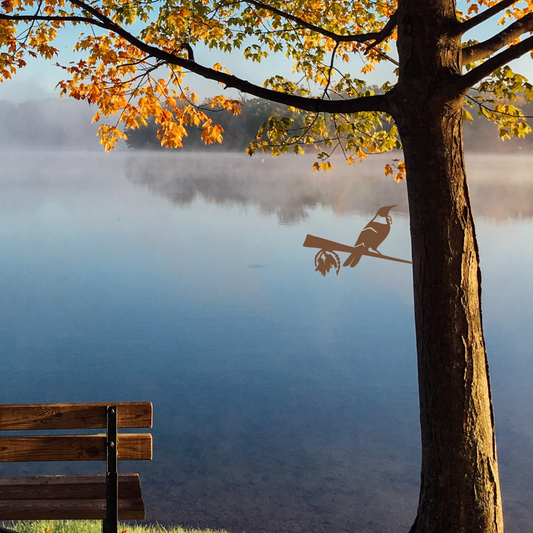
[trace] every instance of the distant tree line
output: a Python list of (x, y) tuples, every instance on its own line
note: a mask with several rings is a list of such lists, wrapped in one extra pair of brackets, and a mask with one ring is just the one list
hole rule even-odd
[[(255, 137), (261, 125), (266, 122), (271, 115), (284, 116), (291, 115), (285, 106), (274, 103), (261, 99), (256, 98), (242, 101), (242, 114), (234, 115), (222, 109), (210, 109), (207, 100), (205, 112), (213, 121), (224, 129), (222, 144), (212, 144), (207, 147), (201, 138), (201, 128), (188, 127), (188, 136), (183, 139), (183, 148), (191, 150), (207, 149), (214, 150), (231, 151), (244, 150)], [(130, 149), (158, 150), (163, 148), (157, 136), (158, 125), (151, 119), (146, 127), (141, 127), (135, 130), (129, 129), (124, 130), (128, 136), (126, 143)], [(294, 114), (296, 120), (298, 115)]]
[[(533, 133), (527, 135), (523, 138), (513, 138), (504, 140), (498, 139), (498, 133), (496, 124), (489, 122), (483, 117), (479, 117), (473, 108), (472, 113), (473, 120), (471, 124), (467, 119), (464, 123), (464, 141), (466, 151), (475, 152), (503, 152), (501, 153), (514, 152), (533, 151)], [(521, 103), (517, 105), (521, 108), (525, 115), (529, 117), (528, 122), (531, 127), (533, 127), (533, 103)]]
[[(101, 150), (96, 133), (98, 124), (91, 124), (91, 119), (95, 112), (92, 106), (70, 99), (47, 99), (45, 100), (33, 100), (23, 103), (0, 101), (0, 144), (5, 147), (29, 147), (50, 150), (97, 150)], [(200, 138), (201, 130), (189, 129), (189, 136), (184, 139), (184, 148), (190, 150), (239, 151), (243, 152), (256, 135), (257, 131), (270, 115), (285, 116), (290, 113), (286, 107), (260, 99), (243, 100), (242, 115), (233, 116), (225, 111), (209, 110), (208, 115), (224, 128), (223, 143), (206, 146)], [(465, 147), (468, 152), (524, 153), (533, 152), (533, 133), (521, 139), (515, 138), (503, 141), (497, 139), (496, 125), (477, 115), (476, 110), (472, 109), (473, 122), (465, 121)], [(148, 126), (133, 130), (127, 130), (128, 135), (127, 146), (135, 150), (162, 150), (160, 142), (157, 136), (157, 125), (150, 121)], [(519, 105), (527, 116), (533, 116), (533, 104)], [(292, 115), (297, 121), (301, 121), (301, 115)], [(529, 121), (533, 126), (533, 119)]]
[[(234, 116), (223, 110), (207, 110), (206, 112), (215, 122), (224, 128), (223, 143), (206, 146), (201, 139), (201, 129), (189, 128), (188, 135), (183, 141), (183, 149), (195, 150), (243, 151), (255, 137), (262, 124), (267, 122), (270, 115), (283, 116), (291, 116), (298, 121), (298, 115), (290, 112), (284, 106), (260, 99), (249, 99), (243, 101), (242, 114)], [(470, 152), (514, 152), (533, 151), (533, 133), (523, 138), (514, 138), (503, 141), (497, 138), (497, 126), (479, 115), (472, 109), (473, 122), (465, 121), (464, 126), (465, 133), (464, 137), (465, 149)], [(136, 150), (156, 150), (167, 149), (162, 147), (157, 135), (158, 126), (152, 119), (147, 126), (133, 130), (127, 129), (128, 138), (126, 143), (129, 148)], [(526, 104), (521, 106), (525, 114), (533, 117), (533, 104)], [(533, 119), (528, 122), (533, 125)]]

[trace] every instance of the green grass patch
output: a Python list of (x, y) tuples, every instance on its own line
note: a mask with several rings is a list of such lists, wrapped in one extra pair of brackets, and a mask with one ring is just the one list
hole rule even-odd
[[(34, 521), (26, 521), (8, 522), (0, 523), (4, 527), (20, 533), (101, 533), (102, 529), (102, 522), (98, 520), (36, 520)], [(181, 527), (176, 527), (168, 528), (158, 525), (134, 525), (122, 523), (119, 526), (119, 533), (227, 533), (222, 530), (217, 531), (211, 530), (185, 529)]]

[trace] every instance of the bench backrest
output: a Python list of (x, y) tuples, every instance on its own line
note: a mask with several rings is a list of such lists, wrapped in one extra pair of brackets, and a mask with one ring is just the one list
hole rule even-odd
[[(109, 436), (108, 407), (112, 404), (116, 409), (116, 428), (152, 428), (153, 411), (151, 402), (120, 402), (115, 404), (103, 403), (56, 404), (22, 404), (0, 405), (0, 431), (16, 432), (25, 430), (38, 431), (98, 429), (106, 428)], [(104, 460), (108, 459), (107, 435), (83, 434), (69, 435), (48, 433), (44, 435), (16, 436), (11, 435), (0, 437), (0, 462), (69, 461), (85, 461)], [(137, 434), (117, 434), (116, 454), (118, 460), (152, 460), (152, 436), (146, 432)]]

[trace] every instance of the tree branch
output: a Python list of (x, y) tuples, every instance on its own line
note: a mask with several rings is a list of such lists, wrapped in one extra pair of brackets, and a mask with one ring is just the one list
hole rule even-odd
[(325, 29), (308, 22), (301, 18), (283, 11), (257, 0), (243, 0), (246, 2), (258, 8), (267, 10), (281, 17), (291, 21), (301, 26), (331, 39), (338, 43), (343, 42), (364, 42), (375, 39), (377, 41), (371, 45), (373, 47), (382, 42), (391, 34), (396, 24), (396, 18), (394, 13), (381, 31), (377, 32), (372, 32), (364, 34), (354, 35), (341, 35)]
[(515, 45), (513, 45), (497, 55), (492, 57), (474, 69), (460, 77), (458, 83), (458, 88), (461, 93), (469, 89), (484, 78), (488, 76), (495, 70), (505, 65), (511, 61), (520, 57), (533, 49), (533, 37), (529, 37)]
[(368, 46), (366, 50), (367, 52), (378, 45), (389, 37), (397, 24), (399, 16), (396, 10), (394, 13), (380, 32), (376, 35), (375, 40), (372, 44)]
[(51, 22), (55, 21), (70, 22), (78, 22), (90, 24), (100, 27), (104, 29), (110, 29), (103, 23), (90, 17), (72, 16), (56, 16), (34, 15), (8, 15), (0, 13), (0, 20), (19, 21), (38, 21)]
[(471, 18), (462, 23), (460, 27), (463, 34), (480, 24), (484, 22), (505, 9), (518, 1), (519, 0), (501, 0), (499, 3)]
[(496, 35), (482, 43), (467, 47), (462, 50), (462, 64), (463, 66), (478, 60), (484, 59), (492, 55), (505, 46), (510, 44), (518, 38), (524, 33), (533, 31), (533, 13), (529, 13)]
[[(144, 42), (127, 31), (90, 5), (80, 0), (70, 0), (70, 3), (85, 11), (95, 18), (79, 17), (81, 21), (98, 26), (115, 33), (146, 54), (167, 64), (175, 65), (188, 70), (205, 78), (219, 82), (227, 87), (236, 89), (254, 96), (307, 111), (333, 113), (346, 113), (369, 112), (373, 111), (389, 113), (391, 108), (389, 95), (378, 95), (345, 100), (325, 100), (284, 93), (265, 88), (232, 75), (203, 66), (193, 60), (180, 57)], [(30, 17), (20, 16), (20, 20), (26, 20)], [(51, 17), (52, 21), (64, 17)], [(187, 49), (183, 42), (179, 47)]]

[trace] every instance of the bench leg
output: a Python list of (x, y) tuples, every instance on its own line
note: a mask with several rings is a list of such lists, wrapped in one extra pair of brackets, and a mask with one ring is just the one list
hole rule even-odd
[(117, 461), (117, 410), (116, 406), (107, 406), (106, 451), (106, 518), (103, 524), (103, 533), (117, 533), (118, 529), (118, 484)]

